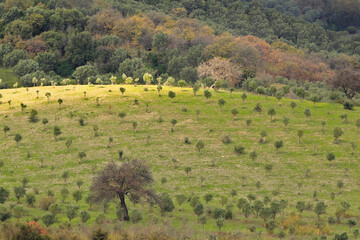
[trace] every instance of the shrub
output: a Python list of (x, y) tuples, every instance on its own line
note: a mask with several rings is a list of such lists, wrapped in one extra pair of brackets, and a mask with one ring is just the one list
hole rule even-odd
[(43, 118), (45, 119), (42, 119), (42, 123), (44, 126), (45, 128), (46, 124), (48, 124), (48, 122), (49, 122), (47, 118)]
[(88, 211), (84, 210), (80, 212), (80, 217), (82, 222), (85, 223), (91, 218), (90, 213), (89, 215)]
[(0, 222), (3, 222), (10, 218), (11, 218), (11, 211), (4, 206), (0, 206)]
[(338, 140), (341, 135), (342, 137), (343, 132), (344, 133), (342, 129), (339, 127), (335, 127), (337, 128), (334, 128), (333, 132), (334, 138), (334, 142), (337, 143), (338, 143)]
[(269, 172), (273, 169), (273, 165), (271, 164), (267, 164), (265, 165), (265, 169), (268, 173)]
[(259, 142), (262, 143), (266, 143), (267, 132), (264, 130), (263, 129), (260, 133), (260, 137), (261, 137)]
[(206, 98), (207, 99), (211, 98), (212, 94), (209, 90), (204, 90), (204, 95)]
[(24, 187), (18, 186), (19, 187), (14, 187), (14, 191), (15, 197), (16, 197), (19, 202), (20, 200), (20, 198), (24, 197), (26, 192), (26, 189)]
[(228, 144), (232, 142), (230, 136), (229, 135), (225, 135), (222, 139), (222, 141), (224, 144)]
[(354, 104), (348, 101), (344, 102), (343, 105), (344, 109), (349, 110), (353, 110), (354, 108)]
[(224, 217), (226, 220), (231, 219), (233, 218), (233, 214), (232, 210), (228, 209), (228, 211), (227, 209), (224, 215)]
[(77, 121), (79, 121), (80, 126), (85, 126), (85, 122), (83, 118), (81, 118)]
[(245, 152), (245, 148), (241, 145), (236, 145), (234, 148), (234, 152), (238, 155), (244, 154)]
[(160, 93), (162, 89), (162, 87), (163, 86), (159, 85), (158, 84), (157, 89), (159, 97), (162, 95)]
[(160, 208), (160, 209), (162, 213), (168, 212), (172, 212), (175, 207), (171, 198), (169, 194), (165, 193), (162, 194), (159, 204)]
[(53, 224), (55, 223), (55, 218), (53, 214), (49, 213), (45, 213), (42, 217), (42, 220), (47, 227), (48, 227)]
[(335, 154), (331, 152), (329, 153), (327, 153), (326, 157), (329, 162), (333, 161), (334, 159), (335, 161)]
[(247, 127), (249, 127), (251, 125), (252, 121), (251, 119), (247, 119), (246, 122)]
[(213, 195), (211, 194), (206, 194), (204, 197), (204, 199), (207, 205), (213, 198)]
[(262, 112), (262, 107), (260, 103), (257, 103), (255, 107), (254, 106), (254, 111), (257, 112)]
[(233, 116), (234, 120), (235, 120), (238, 113), (239, 113), (238, 109), (235, 108), (231, 110), (231, 112)]
[(176, 200), (178, 203), (179, 207), (186, 201), (187, 197), (186, 196), (182, 194), (179, 194), (175, 196)]
[(204, 214), (204, 209), (203, 205), (199, 202), (194, 206), (193, 210), (194, 212), (198, 217), (199, 219), (200, 215)]
[(136, 121), (133, 121), (132, 124), (133, 129), (136, 130), (136, 129), (138, 125)]
[(172, 101), (174, 97), (175, 98), (176, 97), (176, 93), (172, 91), (169, 91), (168, 93), (169, 99), (170, 97)]
[(218, 100), (218, 104), (220, 108), (221, 110), (223, 106), (224, 106), (226, 102), (224, 99), (220, 99)]
[(90, 239), (93, 240), (106, 240), (110, 239), (108, 237), (108, 233), (103, 231), (104, 230), (99, 229), (97, 230), (91, 234), (91, 235)]
[[(8, 126), (4, 126), (3, 129), (5, 136), (6, 137), (7, 136), (7, 132), (11, 130), (10, 129)], [(359, 118), (359, 122), (360, 124), (360, 120)]]
[(54, 203), (50, 205), (49, 210), (53, 215), (54, 217), (62, 211), (62, 209), (59, 204), (55, 203)]
[(245, 93), (244, 92), (241, 96), (243, 103), (245, 100), (246, 98), (247, 100), (247, 94)]
[(218, 208), (214, 208), (212, 211), (212, 217), (215, 219), (223, 218), (225, 215), (225, 211), (222, 209)]
[(57, 141), (57, 137), (62, 134), (61, 130), (59, 126), (54, 126), (53, 133), (55, 140), (56, 141)]
[(281, 139), (280, 141), (276, 141), (274, 144), (275, 147), (278, 154), (279, 149), (283, 147), (283, 142)]
[(37, 114), (38, 116), (38, 112), (34, 109), (32, 109), (30, 113), (29, 120), (30, 122), (34, 122), (33, 123), (38, 121)]
[(65, 212), (67, 217), (69, 220), (70, 221), (76, 217), (77, 217), (78, 211), (78, 207), (76, 206), (68, 205)]
[(4, 204), (5, 203), (9, 196), (9, 191), (8, 191), (2, 187), (0, 187), (0, 204)]
[(200, 155), (201, 148), (202, 150), (205, 146), (204, 142), (201, 140), (199, 140), (196, 145), (196, 147)]
[(13, 210), (13, 214), (15, 218), (21, 218), (25, 216), (26, 216), (27, 212), (24, 208), (23, 206), (19, 205), (18, 205), (14, 207)]
[(34, 194), (27, 194), (26, 197), (26, 201), (28, 204), (28, 205), (32, 207), (34, 204), (36, 200), (36, 196), (35, 198)]
[(304, 113), (307, 119), (308, 118), (311, 116), (311, 111), (309, 109), (305, 109)]

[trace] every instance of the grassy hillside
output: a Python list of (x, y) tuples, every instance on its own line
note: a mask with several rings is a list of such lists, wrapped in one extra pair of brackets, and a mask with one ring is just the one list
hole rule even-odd
[[(210, 193), (215, 197), (208, 205), (212, 207), (221, 207), (220, 200), (223, 196), (228, 197), (228, 204), (233, 204), (233, 219), (225, 221), (222, 231), (238, 231), (248, 238), (255, 238), (261, 230), (263, 238), (275, 238), (282, 228), (289, 237), (287, 223), (292, 222), (296, 231), (293, 239), (310, 239), (312, 234), (327, 235), (349, 231), (346, 221), (359, 217), (358, 202), (360, 198), (359, 185), (359, 150), (351, 155), (351, 142), (360, 145), (359, 132), (355, 125), (356, 120), (360, 118), (359, 109), (348, 111), (338, 104), (320, 103), (315, 104), (307, 101), (296, 101), (297, 107), (292, 110), (289, 105), (292, 100), (283, 98), (279, 103), (275, 98), (255, 95), (249, 95), (243, 103), (240, 92), (234, 92), (232, 98), (227, 91), (212, 92), (213, 96), (207, 100), (201, 90), (197, 96), (193, 96), (192, 89), (164, 87), (159, 98), (155, 85), (148, 87), (149, 91), (145, 91), (143, 86), (122, 86), (127, 89), (123, 97), (119, 90), (119, 85), (106, 86), (30, 87), (28, 93), (24, 88), (0, 90), (3, 102), (12, 101), (10, 107), (7, 103), (0, 105), (1, 128), (6, 125), (11, 127), (7, 137), (0, 135), (0, 156), (5, 165), (1, 168), (0, 185), (12, 192), (5, 206), (17, 203), (12, 187), (22, 185), (21, 180), (26, 176), (29, 180), (27, 192), (32, 193), (37, 189), (35, 208), (30, 208), (22, 198), (21, 203), (29, 213), (20, 219), (29, 221), (35, 217), (41, 218), (45, 211), (39, 209), (39, 200), (50, 190), (55, 193), (56, 200), (64, 210), (66, 204), (76, 204), (71, 195), (62, 205), (60, 191), (65, 186), (71, 193), (77, 189), (76, 180), (84, 180), (83, 198), (79, 203), (80, 209), (90, 209), (85, 200), (94, 172), (101, 169), (108, 161), (118, 161), (118, 150), (124, 150), (125, 156), (141, 159), (150, 165), (156, 182), (155, 187), (158, 192), (169, 192), (176, 206), (173, 213), (162, 216), (157, 208), (151, 214), (146, 204), (129, 204), (130, 211), (135, 208), (142, 210), (144, 218), (138, 225), (144, 225), (157, 219), (162, 223), (167, 222), (181, 229), (192, 229), (202, 235), (201, 227), (188, 201), (179, 208), (175, 200), (176, 194), (197, 195), (205, 206), (203, 195)], [(253, 214), (246, 219), (236, 206), (237, 200), (252, 194), (261, 200), (266, 196), (276, 200), (288, 200), (288, 206), (276, 219), (278, 227), (273, 234), (268, 234), (261, 219)], [(328, 205), (327, 214), (321, 216), (323, 232), (316, 228), (317, 217), (313, 211), (304, 211), (300, 220), (306, 227), (292, 221), (291, 213), (299, 214), (295, 207), (297, 201), (311, 202), (315, 206), (318, 201), (323, 201)], [(327, 218), (334, 215), (342, 200), (351, 204), (345, 219), (339, 223), (327, 226)], [(204, 232), (218, 232), (215, 221), (209, 215)], [(333, 129), (339, 125), (344, 131), (339, 144), (334, 144)], [(95, 207), (89, 211), (92, 217), (87, 224), (91, 225), (103, 211), (101, 207)], [(106, 213), (106, 219), (116, 221), (115, 203), (112, 203)], [(28, 121), (30, 109), (37, 109), (40, 122), (32, 123)], [(62, 133), (56, 142), (53, 135), (53, 128), (56, 124), (61, 128)], [(236, 155), (233, 147), (240, 144), (245, 147), (245, 154)], [(259, 143), (261, 130), (267, 131), (267, 143)], [(277, 153), (273, 143), (281, 139), (285, 145)], [(197, 140), (201, 140), (206, 144), (199, 154), (196, 149)], [(62, 212), (57, 218), (56, 226), (68, 220)], [(17, 148), (13, 137), (19, 132), (23, 138)], [(333, 152), (337, 158), (331, 163), (325, 158), (328, 152)], [(70, 177), (65, 184), (61, 176), (66, 170), (70, 171)], [(272, 122), (267, 112), (272, 106), (276, 112)], [(70, 151), (66, 150), (65, 142), (69, 138), (73, 140)], [(167, 95), (169, 90), (176, 91), (176, 96), (172, 101)], [(99, 125), (99, 136), (94, 137), (93, 125)], [(224, 145), (222, 137), (229, 135), (232, 142)], [(299, 144), (297, 130), (304, 130), (304, 135)], [(231, 113), (232, 108), (237, 108), (240, 112), (235, 119)], [(262, 112), (254, 112), (256, 103), (262, 104)], [(258, 157), (252, 162), (249, 153), (255, 150)], [(226, 103), (221, 110), (218, 104), (218, 99), (224, 99)], [(285, 128), (282, 117), (290, 118), (290, 124)], [(349, 121), (343, 124), (340, 116), (346, 113)], [(304, 109), (310, 109), (312, 115), (307, 119), (304, 114)], [(78, 155), (83, 150), (87, 156), (80, 162)], [(123, 120), (117, 116), (120, 111), (128, 115)], [(46, 117), (50, 122), (44, 127), (40, 121)], [(27, 105), (25, 112), (21, 113), (20, 102)], [(177, 123), (172, 133), (171, 119), (176, 119)], [(249, 226), (256, 226), (256, 234), (249, 231)], [(340, 179), (345, 186), (339, 190), (337, 184)], [(230, 194), (232, 188), (238, 192), (233, 199)], [(79, 118), (85, 119), (85, 127), (78, 123)], [(75, 228), (80, 220), (72, 219), (72, 224)], [(264, 169), (269, 163), (273, 168), (270, 172)], [(187, 167), (192, 167), (189, 175), (183, 170)], [(184, 137), (189, 138), (191, 144), (184, 144)], [(62, 109), (57, 102), (59, 98), (63, 99)], [(110, 148), (107, 147), (109, 137), (113, 138)], [(50, 101), (44, 96), (47, 92), (51, 93)], [(323, 133), (321, 121), (327, 122)], [(134, 131), (132, 121), (139, 123)], [(331, 192), (336, 194), (333, 202), (330, 197)], [(253, 120), (249, 127), (245, 122), (249, 119)], [(138, 99), (139, 105), (134, 105), (134, 99)], [(95, 104), (98, 96), (100, 107)], [(196, 110), (201, 111), (197, 119)], [(159, 116), (163, 119), (162, 123), (158, 122)], [(132, 223), (121, 223), (128, 227)], [(39, 99), (35, 97), (39, 89)], [(172, 158), (178, 159), (174, 165)], [(317, 190), (317, 196), (312, 196)]]

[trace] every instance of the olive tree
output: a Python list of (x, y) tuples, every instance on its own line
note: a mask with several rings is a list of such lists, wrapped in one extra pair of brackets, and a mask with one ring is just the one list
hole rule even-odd
[(61, 110), (61, 108), (63, 101), (60, 97), (58, 100), (59, 107)]
[(203, 149), (205, 146), (204, 142), (201, 140), (199, 140), (196, 145), (196, 147), (198, 151), (199, 155), (202, 148)]
[(298, 138), (298, 142), (301, 143), (301, 137), (303, 136), (304, 132), (304, 131), (299, 129), (297, 132)]
[(8, 133), (10, 131), (10, 127), (6, 125), (3, 127), (3, 132), (4, 130), (5, 137), (7, 137), (7, 131)]
[(47, 92), (45, 95), (47, 97), (48, 103), (51, 96), (51, 93)]
[(195, 83), (193, 86), (193, 88), (192, 88), (194, 96), (197, 96), (197, 93), (200, 89), (201, 85), (199, 83)]
[(16, 143), (16, 147), (20, 146), (19, 145), (19, 143), (22, 139), (22, 135), (18, 133), (16, 134), (15, 135), (14, 139)]
[(206, 98), (207, 99), (211, 98), (212, 94), (209, 90), (204, 90), (204, 95)]
[(219, 99), (218, 102), (218, 104), (220, 108), (221, 111), (223, 109), (221, 108), (225, 105), (226, 101), (223, 99)]
[(9, 191), (8, 191), (2, 187), (0, 187), (0, 204), (4, 204), (9, 197)]
[(335, 127), (333, 131), (334, 141), (336, 143), (338, 143), (339, 137), (340, 137), (342, 136), (344, 132), (343, 131), (340, 127)]
[(315, 207), (314, 210), (314, 211), (318, 217), (319, 221), (320, 220), (320, 216), (324, 214), (326, 214), (327, 205), (323, 202), (318, 202)]
[(277, 154), (278, 153), (280, 148), (284, 147), (283, 146), (283, 141), (281, 140), (277, 141), (274, 143), (274, 145), (276, 149)]
[(235, 120), (238, 113), (239, 113), (238, 109), (235, 108), (231, 110), (232, 116), (233, 114), (233, 119)]
[(290, 121), (290, 119), (286, 117), (283, 117), (283, 123), (285, 127), (286, 128)]
[(59, 126), (54, 126), (53, 133), (55, 140), (56, 141), (57, 141), (57, 137), (61, 135), (62, 134), (61, 130)]
[(247, 94), (245, 93), (244, 92), (241, 96), (243, 103), (247, 98)]
[(291, 109), (293, 110), (297, 105), (296, 103), (292, 101), (290, 104)]
[(187, 86), (187, 82), (184, 80), (180, 80), (178, 81), (178, 85), (181, 89), (182, 92), (182, 90), (184, 89), (182, 88)]
[(172, 119), (171, 122), (172, 126), (171, 131), (174, 132), (174, 128), (177, 123), (177, 120), (176, 119)]
[(270, 114), (271, 120), (272, 121), (273, 120), (273, 116), (277, 115), (276, 114), (276, 112), (274, 108), (270, 108), (267, 113), (269, 116)]
[(169, 99), (170, 97), (172, 102), (173, 100), (176, 96), (176, 93), (172, 91), (169, 91), (168, 93)]
[(160, 93), (162, 89), (162, 87), (163, 86), (159, 85), (158, 84), (157, 89), (159, 97), (162, 95)]
[(305, 109), (304, 113), (307, 119), (311, 116), (311, 111), (309, 109)]

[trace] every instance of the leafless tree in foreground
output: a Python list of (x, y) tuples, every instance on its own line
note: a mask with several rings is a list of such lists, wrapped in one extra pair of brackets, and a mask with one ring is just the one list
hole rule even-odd
[(95, 176), (92, 183), (91, 190), (94, 195), (94, 200), (97, 202), (107, 202), (119, 196), (121, 206), (123, 213), (123, 220), (128, 221), (130, 220), (125, 200), (126, 196), (136, 195), (140, 197), (146, 197), (148, 200), (157, 201), (157, 197), (152, 188), (153, 180), (152, 175), (148, 166), (138, 160), (130, 160), (132, 161), (125, 162), (120, 165), (113, 162), (109, 163), (106, 167)]

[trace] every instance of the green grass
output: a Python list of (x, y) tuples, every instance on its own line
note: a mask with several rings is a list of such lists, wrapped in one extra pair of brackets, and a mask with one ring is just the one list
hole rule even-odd
[[(36, 187), (39, 191), (38, 200), (50, 189), (55, 192), (57, 202), (61, 204), (60, 189), (65, 186), (72, 192), (77, 189), (76, 180), (85, 180), (83, 200), (78, 203), (82, 210), (89, 208), (84, 199), (88, 192), (94, 169), (100, 170), (108, 161), (118, 161), (118, 150), (123, 150), (126, 156), (141, 159), (151, 166), (157, 192), (168, 192), (173, 198), (176, 208), (173, 213), (163, 216), (155, 208), (154, 213), (162, 221), (167, 221), (181, 229), (187, 226), (202, 233), (202, 229), (188, 202), (184, 203), (180, 212), (174, 195), (182, 193), (188, 196), (193, 193), (201, 198), (208, 193), (214, 194), (214, 199), (208, 204), (213, 207), (220, 207), (220, 196), (227, 196), (233, 205), (234, 220), (226, 220), (222, 231), (239, 231), (249, 238), (255, 238), (257, 234), (249, 232), (248, 228), (253, 225), (262, 231), (262, 236), (266, 238), (276, 237), (267, 233), (260, 218), (251, 217), (246, 219), (236, 206), (237, 199), (252, 193), (262, 200), (265, 195), (277, 200), (284, 199), (289, 202), (287, 209), (277, 218), (278, 225), (292, 213), (297, 213), (295, 206), (298, 200), (315, 203), (312, 192), (317, 191), (317, 198), (328, 205), (327, 213), (320, 218), (326, 224), (328, 216), (333, 216), (341, 201), (348, 201), (351, 205), (347, 218), (355, 218), (359, 215), (358, 202), (360, 198), (359, 183), (359, 149), (351, 156), (351, 141), (360, 146), (359, 133), (354, 123), (360, 117), (359, 110), (347, 111), (340, 104), (318, 103), (314, 106), (311, 102), (294, 100), (298, 105), (293, 111), (289, 106), (292, 99), (283, 99), (279, 103), (275, 98), (249, 94), (244, 103), (241, 98), (241, 92), (234, 92), (232, 98), (227, 91), (213, 92), (213, 97), (206, 101), (202, 91), (194, 97), (191, 89), (186, 89), (164, 87), (159, 98), (155, 86), (150, 86), (148, 92), (143, 91), (143, 86), (124, 86), (126, 91), (123, 97), (119, 90), (120, 86), (76, 86), (29, 88), (28, 93), (24, 88), (1, 90), (3, 101), (12, 100), (11, 106), (4, 104), (0, 105), (0, 128), (7, 124), (11, 129), (7, 137), (0, 136), (0, 155), (5, 164), (0, 175), (0, 185), (12, 191), (14, 186), (20, 185), (24, 176), (29, 178), (29, 194)], [(329, 226), (331, 235), (349, 230), (343, 218), (342, 223)], [(317, 219), (315, 213), (305, 211), (301, 220), (313, 226)], [(338, 125), (345, 131), (338, 144), (334, 144), (332, 130)], [(37, 207), (30, 209), (24, 220), (42, 216), (44, 212)], [(31, 108), (39, 112), (39, 123), (29, 123), (28, 118)], [(218, 231), (214, 220), (209, 217), (204, 231), (211, 232)], [(134, 208), (143, 209), (144, 219), (139, 225), (148, 223), (148, 206), (138, 204)], [(115, 204), (111, 203), (106, 215), (108, 219), (116, 219)], [(245, 146), (246, 154), (237, 156), (233, 151), (236, 144)], [(56, 142), (52, 132), (54, 125), (61, 126), (62, 134)], [(91, 212), (92, 218), (87, 224), (91, 224), (102, 211), (101, 207), (95, 207)], [(268, 132), (266, 145), (259, 143), (261, 129)], [(273, 143), (278, 140), (284, 140), (284, 146), (277, 154)], [(198, 140), (204, 140), (205, 148), (198, 154), (195, 145)], [(22, 133), (23, 139), (17, 149), (14, 139), (15, 133)], [(335, 152), (336, 160), (330, 164), (326, 159), (327, 152)], [(70, 177), (65, 185), (61, 176), (66, 169), (71, 172)], [(68, 154), (65, 144), (66, 138), (73, 138), (73, 143)], [(88, 155), (80, 165), (78, 156), (79, 151), (85, 151)], [(302, 143), (298, 143), (297, 129), (305, 130)], [(271, 122), (267, 112), (270, 107), (275, 108), (276, 114)], [(229, 144), (223, 144), (221, 138), (228, 134), (233, 141)], [(338, 180), (343, 180), (345, 185), (340, 194), (336, 186)], [(263, 110), (260, 114), (252, 111), (257, 103), (261, 103)], [(252, 151), (257, 151), (258, 157), (253, 163), (248, 155)], [(220, 98), (226, 99), (226, 103), (221, 111), (217, 103)], [(176, 96), (172, 102), (167, 94), (169, 90), (176, 91)], [(93, 124), (99, 125), (99, 137), (94, 137)], [(285, 130), (282, 119), (285, 115), (291, 120)], [(239, 113), (234, 121), (230, 111), (238, 107)], [(342, 123), (340, 115), (348, 113), (348, 123)], [(312, 116), (307, 120), (303, 111), (309, 107)], [(68, 219), (61, 213), (55, 226)], [(171, 132), (171, 119), (176, 119), (175, 132)], [(234, 188), (238, 193), (233, 201), (229, 193)], [(20, 111), (20, 102), (28, 106), (24, 114)], [(263, 168), (270, 163), (274, 169), (269, 173)], [(7, 204), (17, 202), (12, 192)], [(122, 111), (128, 114), (123, 120), (116, 115)], [(109, 136), (114, 138), (111, 148), (107, 148)], [(41, 123), (42, 118), (50, 119), (45, 128)], [(321, 132), (321, 121), (326, 121), (325, 132)], [(46, 91), (52, 94), (49, 104), (45, 96)], [(56, 103), (60, 97), (64, 100), (62, 108)], [(80, 126), (78, 121), (82, 117), (85, 121), (86, 126)], [(193, 169), (187, 176), (184, 168), (189, 166)], [(174, 169), (171, 158), (175, 158), (179, 161)], [(138, 123), (137, 130), (132, 129), (132, 120)], [(330, 192), (337, 193), (334, 202), (330, 198)], [(246, 119), (253, 119), (250, 127), (246, 126)], [(191, 144), (184, 144), (184, 137), (190, 138)], [(297, 185), (300, 181), (304, 184), (299, 193)], [(67, 203), (75, 204), (70, 194)], [(293, 239), (305, 239), (311, 236), (298, 236)], [(257, 190), (255, 183), (261, 181), (261, 188)], [(310, 177), (305, 177), (306, 169), (310, 169)], [(164, 177), (168, 180), (164, 185), (159, 181)], [(157, 121), (160, 116), (165, 120), (162, 124)], [(197, 122), (196, 109), (201, 111)], [(138, 99), (140, 104), (134, 106), (134, 99)], [(212, 159), (216, 159), (216, 167), (212, 166)], [(272, 196), (275, 189), (280, 195)], [(38, 100), (36, 96), (36, 90), (40, 91)], [(318, 154), (313, 153), (317, 144)], [(98, 96), (100, 106), (95, 105)], [(182, 111), (183, 106), (187, 108), (187, 112)], [(134, 206), (129, 203), (130, 212)], [(150, 111), (146, 113), (146, 103)], [(23, 198), (21, 203), (27, 207)], [(73, 225), (80, 221), (76, 218)], [(147, 145), (148, 135), (151, 141)], [(87, 98), (82, 94), (87, 91)]]
[(13, 86), (17, 81), (19, 84), (19, 79), (13, 72), (11, 68), (0, 68), (0, 79), (2, 79), (2, 83), (5, 84), (5, 82), (8, 86), (9, 87), (13, 87)]

